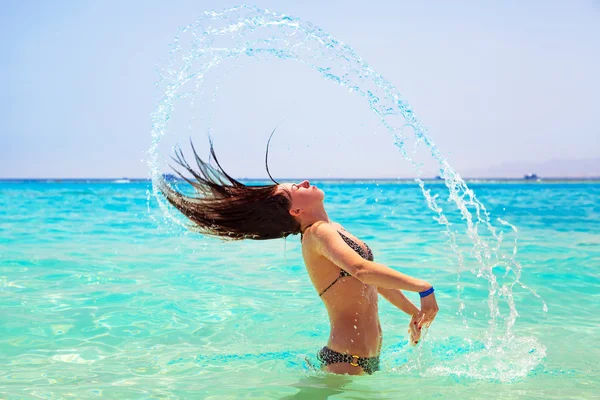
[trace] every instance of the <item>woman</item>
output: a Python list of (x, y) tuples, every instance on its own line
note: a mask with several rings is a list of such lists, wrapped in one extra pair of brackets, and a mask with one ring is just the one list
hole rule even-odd
[[(194, 170), (186, 161), (181, 151), (177, 152), (175, 161), (192, 175), (194, 180), (177, 173), (195, 188), (196, 195), (192, 196), (177, 191), (163, 180), (160, 189), (169, 202), (193, 222), (193, 228), (202, 233), (232, 239), (253, 239), (258, 240), (284, 238), (291, 234), (301, 234), (303, 258), (309, 275), (328, 312), (331, 328), (328, 343), (317, 353), (323, 369), (332, 373), (356, 375), (366, 373), (371, 374), (379, 369), (379, 358), (382, 342), (382, 333), (378, 315), (378, 293), (411, 317), (409, 329), (412, 344), (418, 344), (422, 327), (428, 327), (434, 319), (438, 309), (432, 285), (425, 281), (408, 276), (376, 262), (369, 247), (337, 223), (330, 220), (324, 208), (324, 192), (306, 180), (300, 183), (278, 183), (272, 179), (275, 185), (247, 186), (230, 177), (219, 164), (211, 143), (210, 151), (216, 167), (200, 159), (194, 149), (198, 170)], [(419, 292), (421, 297), (420, 310), (405, 297), (401, 290)]]

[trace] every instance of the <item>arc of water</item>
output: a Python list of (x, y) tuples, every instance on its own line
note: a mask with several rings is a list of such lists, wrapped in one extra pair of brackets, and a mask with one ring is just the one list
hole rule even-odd
[[(408, 128), (413, 130), (416, 146), (424, 144), (439, 165), (440, 174), (448, 191), (448, 200), (455, 204), (466, 224), (466, 234), (473, 245), (471, 252), (480, 265), (476, 275), (488, 281), (489, 291), (488, 300), (490, 329), (487, 333), (486, 345), (491, 346), (495, 333), (496, 319), (500, 314), (498, 303), (501, 297), (505, 297), (511, 311), (506, 320), (506, 337), (510, 337), (510, 331), (518, 315), (512, 292), (513, 286), (517, 284), (529, 290), (520, 280), (522, 267), (516, 260), (516, 240), (512, 255), (501, 254), (502, 235), (492, 223), (489, 213), (458, 173), (454, 171), (437, 147), (407, 102), (402, 99), (397, 89), (382, 76), (373, 70), (353, 49), (311, 24), (292, 17), (250, 7), (241, 6), (218, 12), (205, 12), (203, 17), (192, 24), (181, 29), (172, 46), (169, 64), (157, 85), (164, 88), (164, 94), (152, 116), (152, 140), (148, 160), (153, 185), (152, 192), (166, 216), (177, 222), (169, 213), (166, 204), (158, 192), (157, 180), (160, 176), (158, 153), (158, 144), (167, 131), (168, 120), (174, 111), (174, 100), (184, 97), (194, 98), (204, 90), (204, 79), (207, 73), (218, 67), (224, 60), (241, 57), (260, 59), (271, 57), (294, 60), (314, 70), (326, 79), (334, 82), (365, 98), (372, 110), (391, 134), (402, 155), (411, 163), (417, 175), (416, 181), (429, 207), (436, 215), (436, 221), (444, 227), (450, 247), (456, 255), (458, 262), (457, 287), (460, 305), (459, 314), (465, 308), (461, 298), (460, 276), (464, 268), (464, 253), (458, 244), (456, 234), (438, 202), (421, 178), (422, 169), (405, 149), (406, 135), (401, 131)], [(501, 287), (493, 269), (498, 264), (505, 266), (506, 274), (513, 272), (514, 281)], [(277, 29), (279, 36), (250, 37), (260, 29)], [(218, 38), (233, 37), (238, 39), (234, 46), (219, 46)], [(196, 80), (194, 93), (179, 93), (180, 89), (192, 80)], [(191, 48), (186, 51), (182, 45), (182, 34), (191, 34)], [(491, 241), (486, 241), (477, 233), (481, 226), (491, 235)], [(500, 224), (511, 227), (516, 234), (516, 228), (500, 219)], [(398, 116), (403, 118), (402, 125), (397, 124)], [(180, 68), (176, 67), (180, 60), (184, 63)]]

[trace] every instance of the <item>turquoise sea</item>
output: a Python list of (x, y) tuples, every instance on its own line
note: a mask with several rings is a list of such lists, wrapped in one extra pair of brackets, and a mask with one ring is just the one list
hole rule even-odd
[[(600, 183), (491, 183), (469, 183), (503, 233), (498, 248), (522, 266), (519, 286), (514, 272), (492, 264), (492, 271), (502, 289), (493, 293), (476, 259), (469, 255), (473, 244), (464, 239), (465, 223), (444, 197), (448, 193), (440, 181), (427, 184), (444, 208), (456, 234), (462, 266), (415, 182), (367, 181), (314, 181), (326, 194), (326, 207), (331, 217), (371, 246), (377, 261), (434, 283), (441, 312), (417, 348), (406, 346), (408, 317), (381, 299), (380, 312), (384, 336), (382, 371), (370, 376), (349, 377), (324, 374), (311, 368), (317, 350), (325, 344), (329, 333), (326, 312), (303, 267), (298, 236), (286, 240), (225, 242), (191, 233), (166, 223), (154, 199), (147, 200), (148, 182), (2, 182), (0, 186), (0, 398), (80, 398), (325, 399), (594, 399), (600, 392)], [(497, 315), (491, 315), (490, 305), (497, 304)], [(497, 217), (517, 228), (499, 223)]]

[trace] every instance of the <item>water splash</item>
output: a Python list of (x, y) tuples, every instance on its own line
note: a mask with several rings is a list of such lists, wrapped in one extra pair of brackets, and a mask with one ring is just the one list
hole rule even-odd
[[(462, 290), (461, 277), (467, 269), (465, 258), (473, 258), (477, 265), (476, 276), (485, 280), (488, 286), (489, 327), (483, 339), (483, 351), (473, 347), (469, 362), (473, 366), (473, 357), (485, 358), (490, 354), (507, 354), (525, 344), (524, 359), (529, 354), (536, 354), (535, 359), (528, 357), (527, 368), (537, 365), (545, 352), (544, 347), (533, 338), (515, 338), (511, 331), (518, 316), (513, 291), (515, 285), (528, 289), (520, 280), (522, 267), (516, 260), (517, 250), (516, 238), (512, 253), (506, 254), (500, 249), (504, 235), (494, 224), (488, 211), (438, 149), (408, 103), (402, 99), (396, 87), (370, 67), (352, 48), (312, 24), (293, 17), (251, 7), (241, 6), (219, 12), (207, 11), (194, 23), (180, 29), (169, 54), (169, 64), (159, 75), (158, 90), (163, 93), (152, 116), (152, 143), (149, 153), (148, 162), (153, 185), (150, 194), (157, 200), (166, 220), (181, 224), (181, 220), (172, 214), (158, 191), (157, 181), (162, 174), (158, 147), (161, 140), (169, 131), (169, 121), (175, 110), (175, 101), (187, 99), (192, 109), (206, 90), (206, 75), (220, 66), (227, 60), (241, 61), (246, 58), (257, 60), (275, 59), (296, 61), (315, 71), (324, 78), (335, 83), (364, 98), (369, 106), (392, 136), (394, 143), (404, 158), (412, 164), (417, 177), (415, 181), (419, 186), (430, 210), (436, 215), (435, 219), (444, 227), (449, 246), (458, 259), (457, 291), (460, 304), (458, 310), (467, 328), (466, 306), (461, 297)], [(415, 160), (416, 148), (426, 148), (439, 167), (439, 173), (448, 191), (447, 201), (454, 204), (466, 226), (465, 233), (460, 232), (444, 213), (437, 196), (432, 195), (421, 178), (422, 168)], [(461, 374), (460, 366), (447, 364), (438, 371), (452, 371)], [(459, 243), (464, 235), (473, 246), (468, 252)], [(499, 225), (508, 227), (516, 234), (516, 228), (499, 218)], [(504, 301), (510, 311), (504, 316), (499, 306)], [(504, 275), (500, 278), (494, 267), (504, 267)], [(412, 152), (407, 151), (408, 140), (415, 140)], [(218, 79), (213, 92), (213, 102), (218, 89)], [(496, 357), (494, 363), (502, 363), (502, 357)], [(501, 379), (512, 376), (504, 371)], [(523, 371), (515, 372), (516, 376), (521, 376)], [(469, 374), (464, 368), (462, 373)]]

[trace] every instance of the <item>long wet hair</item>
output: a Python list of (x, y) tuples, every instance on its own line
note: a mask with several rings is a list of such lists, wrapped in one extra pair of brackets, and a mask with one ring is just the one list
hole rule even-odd
[[(174, 188), (161, 176), (159, 188), (168, 201), (193, 223), (191, 228), (205, 234), (233, 240), (248, 239), (261, 240), (282, 238), (292, 234), (298, 234), (301, 230), (300, 223), (289, 213), (291, 201), (287, 194), (277, 191), (277, 183), (271, 176), (268, 169), (268, 141), (265, 161), (268, 175), (275, 184), (250, 186), (244, 185), (227, 174), (219, 163), (214, 150), (212, 141), (210, 141), (210, 155), (208, 164), (199, 157), (192, 143), (191, 144), (198, 170), (193, 169), (186, 160), (181, 149), (176, 150), (173, 159), (177, 165), (187, 171), (193, 178), (186, 177), (175, 167), (171, 166), (176, 173), (193, 187), (195, 195), (187, 195)], [(210, 163), (213, 159), (216, 167)]]

